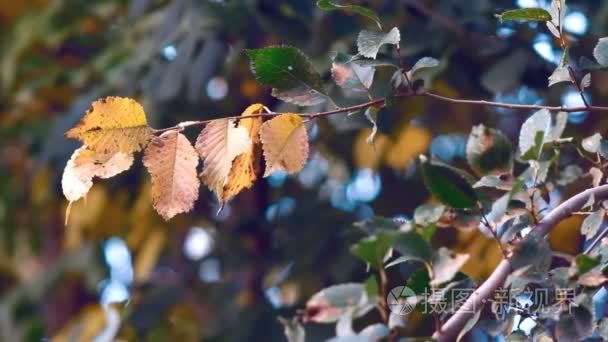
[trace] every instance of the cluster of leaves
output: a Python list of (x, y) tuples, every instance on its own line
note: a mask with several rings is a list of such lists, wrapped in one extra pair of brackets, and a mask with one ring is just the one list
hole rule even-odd
[(148, 125), (143, 108), (134, 100), (126, 98), (108, 97), (95, 102), (79, 124), (67, 132), (65, 136), (81, 140), (84, 145), (75, 151), (65, 169), (62, 181), (64, 194), (71, 203), (85, 196), (91, 187), (93, 177), (109, 178), (130, 168), (133, 162), (133, 153), (144, 150), (143, 162), (151, 176), (154, 207), (163, 218), (169, 219), (179, 213), (190, 211), (198, 197), (200, 184), (197, 173), (199, 157), (205, 162), (201, 175), (204, 184), (212, 190), (222, 204), (245, 188), (250, 188), (257, 177), (262, 149), (266, 163), (265, 177), (274, 171), (281, 170), (291, 173), (297, 172), (303, 167), (308, 155), (308, 139), (302, 118), (295, 114), (281, 114), (263, 123), (260, 114), (264, 109), (262, 104), (254, 104), (246, 109), (238, 120), (226, 118), (210, 121), (201, 132), (194, 147), (178, 129), (170, 129), (157, 136)]

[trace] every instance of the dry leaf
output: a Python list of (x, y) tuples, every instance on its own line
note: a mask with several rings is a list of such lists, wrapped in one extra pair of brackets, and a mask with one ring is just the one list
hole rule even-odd
[(261, 128), (260, 133), (260, 137), (263, 145), (264, 155), (266, 162), (266, 169), (263, 177), (269, 176), (271, 172), (282, 170), (290, 174), (298, 172), (302, 169), (307, 159), (309, 150), (307, 132), (302, 120), (298, 114), (281, 114), (275, 118), (264, 123)]
[(203, 181), (217, 196), (221, 201), (224, 186), (231, 169), (233, 160), (238, 156), (246, 152), (251, 149), (252, 142), (249, 136), (249, 131), (243, 126), (235, 127), (235, 120), (223, 119), (219, 119), (211, 122), (202, 130), (196, 141), (196, 150), (204, 162), (202, 177)]
[(79, 123), (65, 133), (66, 137), (80, 140), (92, 150), (109, 154), (120, 152), (129, 153), (140, 151), (149, 142), (151, 135), (151, 129), (148, 127), (146, 117), (142, 106), (134, 100), (129, 98), (113, 97), (108, 97), (95, 101)]
[[(262, 124), (262, 117), (255, 117), (257, 118), (241, 119), (239, 122), (239, 127), (243, 127), (247, 130), (253, 146), (244, 153), (236, 157), (232, 163), (232, 167), (226, 181), (221, 198), (221, 204), (223, 205), (244, 189), (251, 187), (257, 178), (260, 168), (260, 160), (262, 151), (260, 143), (259, 134), (260, 128)], [(242, 116), (248, 116), (260, 112), (263, 108), (263, 104), (252, 104), (242, 114)]]
[(65, 167), (62, 179), (62, 186), (64, 195), (70, 202), (74, 202), (85, 196), (93, 185), (92, 181), (94, 177), (109, 178), (130, 168), (133, 162), (133, 155), (120, 152), (113, 154), (109, 154), (97, 153), (89, 149), (84, 145), (75, 151)]
[(171, 218), (177, 214), (190, 211), (193, 207), (194, 203), (198, 196), (200, 184), (197, 175), (198, 155), (186, 137), (177, 131), (169, 131), (154, 139), (145, 150), (143, 161), (151, 176), (153, 205), (157, 212), (166, 220)]

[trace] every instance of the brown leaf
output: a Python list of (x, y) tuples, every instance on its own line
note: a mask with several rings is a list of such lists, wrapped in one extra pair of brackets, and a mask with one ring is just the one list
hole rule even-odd
[[(262, 123), (262, 117), (255, 117), (257, 118), (240, 119), (238, 126), (243, 127), (248, 131), (253, 146), (244, 153), (236, 157), (232, 163), (232, 167), (223, 188), (223, 192), (221, 198), (221, 204), (224, 204), (244, 189), (250, 188), (257, 178), (260, 170), (260, 161), (262, 152), (260, 142), (259, 133)], [(252, 104), (242, 114), (242, 116), (247, 116), (261, 112), (263, 108), (263, 104)]]
[(197, 175), (198, 155), (186, 137), (177, 131), (169, 131), (153, 139), (145, 151), (143, 162), (151, 176), (153, 205), (157, 212), (166, 220), (170, 219), (177, 214), (187, 212), (191, 210), (198, 196), (200, 183)]
[(102, 99), (95, 101), (79, 123), (65, 133), (66, 137), (80, 140), (92, 150), (108, 154), (113, 154), (117, 152), (132, 153), (140, 150), (146, 146), (151, 136), (151, 129), (148, 127), (145, 113), (141, 105), (134, 100), (129, 98), (113, 97), (107, 97)]
[(269, 176), (272, 172), (283, 170), (290, 174), (298, 172), (302, 169), (308, 157), (309, 148), (307, 132), (300, 115), (288, 113), (278, 116), (273, 119), (266, 122), (262, 125), (260, 132), (260, 137), (263, 145), (264, 155), (266, 162), (266, 169), (263, 177)]

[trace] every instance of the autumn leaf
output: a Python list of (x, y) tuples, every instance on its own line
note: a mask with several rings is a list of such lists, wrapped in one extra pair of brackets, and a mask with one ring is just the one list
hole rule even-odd
[(302, 169), (307, 159), (309, 150), (307, 133), (301, 117), (296, 114), (286, 113), (266, 122), (262, 126), (260, 132), (260, 137), (263, 145), (264, 155), (266, 166), (264, 177), (269, 176), (272, 172), (283, 170), (290, 174), (298, 172)]
[(92, 150), (109, 154), (113, 154), (117, 152), (131, 153), (142, 150), (151, 138), (151, 129), (148, 127), (145, 113), (141, 105), (134, 100), (129, 98), (113, 97), (108, 97), (95, 101), (79, 123), (65, 133), (66, 137), (80, 140)]
[(109, 178), (130, 168), (133, 162), (133, 155), (120, 152), (113, 154), (101, 154), (91, 150), (85, 145), (74, 151), (64, 170), (62, 181), (62, 187), (64, 195), (70, 202), (74, 202), (85, 196), (93, 185), (92, 181), (94, 177)]
[[(249, 137), (252, 141), (251, 148), (244, 153), (236, 157), (232, 163), (232, 167), (223, 188), (223, 192), (221, 196), (221, 204), (224, 204), (244, 189), (250, 188), (256, 180), (260, 170), (260, 160), (262, 152), (260, 142), (259, 133), (262, 123), (262, 117), (255, 117), (257, 118), (240, 119), (238, 127), (243, 127), (248, 131)], [(252, 104), (242, 114), (243, 117), (258, 113), (263, 109), (263, 104)]]
[(151, 176), (153, 205), (157, 212), (166, 220), (170, 219), (177, 214), (187, 212), (191, 210), (198, 196), (200, 183), (197, 175), (198, 155), (186, 137), (177, 131), (169, 131), (153, 139), (144, 152), (143, 162)]
[(201, 132), (197, 139), (195, 147), (197, 151), (204, 163), (202, 174), (203, 181), (217, 196), (220, 202), (223, 197), (223, 189), (231, 169), (233, 160), (238, 156), (250, 150), (252, 144), (249, 132), (244, 126), (235, 126), (235, 120), (225, 119), (219, 119), (210, 122)]

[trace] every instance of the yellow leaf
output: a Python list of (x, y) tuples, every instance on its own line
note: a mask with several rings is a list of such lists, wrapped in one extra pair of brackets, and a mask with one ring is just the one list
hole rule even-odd
[(130, 154), (119, 152), (113, 154), (97, 153), (89, 149), (86, 144), (75, 151), (65, 167), (62, 179), (62, 186), (64, 195), (70, 202), (74, 202), (85, 196), (88, 192), (93, 184), (93, 177), (108, 178), (129, 169), (133, 162), (133, 156)]
[(403, 170), (408, 166), (410, 162), (416, 158), (421, 154), (426, 152), (432, 140), (432, 135), (426, 128), (414, 125), (407, 125), (401, 129), (395, 143), (388, 149), (386, 157), (386, 163), (394, 168)]
[(370, 145), (367, 140), (372, 131), (371, 129), (363, 129), (355, 139), (353, 150), (353, 156), (355, 165), (360, 169), (369, 168), (376, 170), (379, 168), (382, 158), (389, 146), (390, 142), (389, 138), (383, 134), (377, 134), (373, 145)]
[(146, 146), (151, 137), (151, 129), (148, 127), (146, 117), (142, 106), (134, 100), (129, 98), (113, 97), (107, 97), (102, 99), (95, 101), (82, 119), (77, 125), (66, 132), (66, 137), (80, 140), (92, 150), (112, 154), (118, 152), (130, 153), (139, 151)]
[[(253, 146), (244, 153), (236, 157), (232, 163), (232, 167), (223, 188), (223, 192), (221, 198), (221, 204), (224, 204), (244, 189), (251, 187), (257, 178), (260, 168), (260, 160), (262, 151), (260, 143), (259, 134), (260, 128), (262, 124), (262, 117), (255, 117), (257, 118), (241, 119), (239, 122), (239, 127), (243, 127), (247, 130)], [(263, 104), (252, 104), (242, 114), (242, 116), (248, 116), (260, 112), (263, 108)]]
[(153, 205), (157, 212), (166, 220), (170, 219), (177, 214), (191, 211), (198, 196), (200, 184), (197, 175), (198, 155), (186, 137), (177, 131), (169, 131), (153, 139), (144, 152), (143, 162), (151, 176)]
[(300, 116), (296, 114), (281, 114), (275, 118), (264, 123), (260, 130), (260, 136), (263, 147), (266, 166), (264, 177), (269, 176), (272, 172), (282, 170), (290, 174), (298, 172), (302, 169), (307, 159), (309, 150), (308, 139), (306, 129)]
[(243, 126), (235, 127), (235, 120), (223, 119), (219, 119), (210, 122), (201, 132), (197, 139), (195, 147), (197, 151), (204, 163), (202, 174), (203, 181), (217, 196), (221, 202), (223, 189), (231, 169), (233, 160), (238, 156), (246, 152), (251, 149), (252, 142), (249, 136), (248, 130)]

